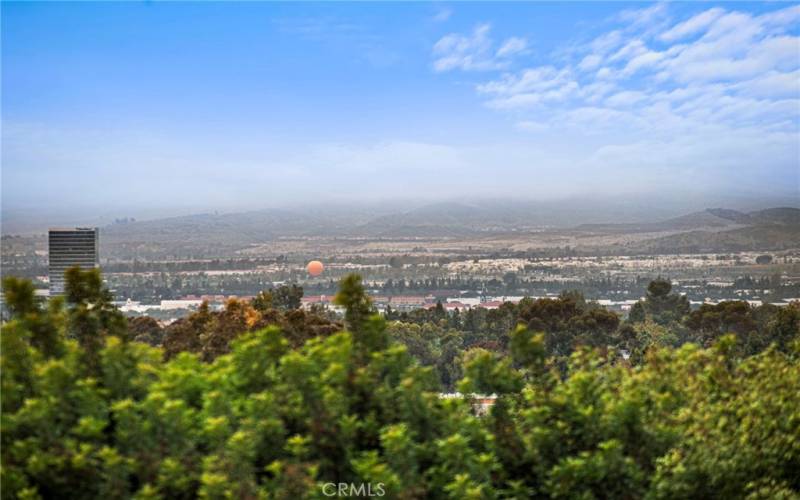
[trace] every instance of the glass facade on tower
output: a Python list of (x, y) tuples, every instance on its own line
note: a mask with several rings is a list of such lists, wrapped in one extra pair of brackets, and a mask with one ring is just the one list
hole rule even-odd
[(63, 294), (65, 290), (65, 271), (71, 267), (78, 266), (84, 269), (94, 268), (99, 266), (98, 245), (98, 228), (75, 228), (71, 229), (49, 229), (48, 244), (49, 255), (48, 270), (51, 296)]

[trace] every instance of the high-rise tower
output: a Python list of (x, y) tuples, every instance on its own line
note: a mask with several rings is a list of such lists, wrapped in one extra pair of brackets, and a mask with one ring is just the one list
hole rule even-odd
[(74, 228), (72, 229), (50, 229), (48, 238), (49, 256), (48, 270), (50, 287), (50, 295), (56, 295), (63, 294), (65, 290), (65, 272), (69, 267), (79, 266), (83, 269), (99, 267), (98, 246), (98, 228)]

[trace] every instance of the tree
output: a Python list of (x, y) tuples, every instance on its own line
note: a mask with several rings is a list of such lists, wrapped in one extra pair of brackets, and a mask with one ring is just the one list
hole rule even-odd
[(636, 323), (649, 319), (661, 325), (668, 325), (680, 322), (690, 311), (690, 305), (688, 299), (683, 295), (671, 293), (672, 286), (669, 280), (659, 278), (649, 283), (645, 299), (633, 305), (629, 314), (629, 321)]
[(640, 323), (646, 321), (647, 315), (643, 301), (639, 301), (634, 303), (629, 313), (628, 320), (632, 323)]
[(660, 278), (659, 278), (650, 282), (647, 288), (647, 297), (652, 300), (656, 301), (663, 300), (667, 298), (671, 291), (672, 286), (670, 281)]
[(303, 288), (295, 284), (290, 285), (283, 285), (273, 290), (272, 291), (272, 303), (274, 307), (284, 310), (297, 309), (301, 307), (301, 300), (303, 296)]
[(274, 303), (273, 293), (270, 291), (261, 291), (252, 299), (251, 304), (254, 309), (262, 313), (264, 313), (274, 308)]
[(534, 300), (526, 299), (520, 302), (518, 308), (518, 321), (532, 331), (545, 333), (545, 344), (549, 354), (568, 356), (577, 346), (584, 345), (604, 347), (611, 342), (611, 338), (619, 324), (619, 317), (614, 313), (598, 307), (588, 305), (580, 293), (565, 293), (556, 299), (542, 299)]
[(268, 319), (262, 314), (262, 320), (259, 326), (276, 325), (281, 327), (282, 331), (290, 346), (296, 348), (302, 346), (306, 342), (314, 338), (329, 336), (341, 330), (343, 325), (338, 321), (332, 321), (330, 317), (323, 314), (324, 311), (313, 309), (307, 311), (300, 309), (295, 309), (287, 311), (282, 315)]
[(128, 327), (131, 339), (136, 341), (145, 343), (154, 346), (161, 346), (165, 333), (164, 329), (160, 325), (155, 319), (147, 316), (142, 316), (133, 318), (128, 320)]
[(202, 345), (201, 336), (207, 329), (213, 318), (207, 301), (203, 301), (196, 312), (185, 318), (180, 319), (169, 325), (166, 331), (163, 345), (165, 358), (169, 359), (177, 355), (182, 352), (190, 352), (197, 353), (202, 350)]
[(715, 305), (711, 304), (702, 304), (698, 310), (692, 312), (687, 318), (685, 323), (694, 333), (694, 341), (703, 344), (709, 344), (722, 335), (730, 333), (734, 334), (746, 343), (750, 336), (756, 335), (757, 325), (752, 314), (752, 309), (748, 303), (743, 301), (726, 301)]
[(792, 346), (792, 342), (800, 336), (800, 302), (795, 301), (787, 307), (779, 308), (773, 318), (767, 323), (767, 327), (764, 333), (765, 340), (769, 343), (775, 343), (780, 351), (789, 352)]
[(766, 255), (760, 255), (756, 257), (756, 264), (762, 265), (766, 265), (772, 263), (773, 259), (772, 255), (768, 255), (764, 254)]
[(78, 340), (83, 349), (82, 353), (84, 362), (89, 373), (96, 374), (99, 369), (99, 352), (102, 348), (108, 336), (116, 336), (124, 340), (128, 340), (128, 333), (126, 319), (113, 304), (111, 294), (103, 285), (100, 271), (96, 269), (82, 270), (77, 266), (65, 270), (65, 290), (67, 310), (67, 335)]
[(431, 323), (426, 323), (422, 326), (412, 323), (405, 323), (398, 321), (387, 323), (386, 331), (391, 339), (406, 346), (408, 353), (425, 366), (432, 366), (441, 355), (440, 339), (444, 336), (443, 329)]
[(373, 312), (371, 302), (365, 291), (361, 280), (361, 276), (356, 274), (350, 274), (342, 279), (339, 286), (339, 290), (334, 299), (334, 303), (345, 308), (345, 321), (347, 326), (354, 332), (358, 332), (362, 330), (368, 318)]
[(212, 320), (206, 326), (206, 330), (199, 336), (202, 344), (202, 356), (204, 360), (210, 361), (221, 355), (229, 352), (234, 339), (244, 332), (251, 331), (259, 322), (262, 316), (248, 303), (231, 297), (226, 303), (223, 310), (218, 314), (213, 316)]
[(2, 279), (2, 287), (6, 306), (13, 317), (23, 317), (26, 315), (36, 313), (40, 311), (39, 305), (35, 297), (35, 289), (31, 281), (9, 276)]
[(626, 332), (629, 340), (625, 343), (625, 347), (629, 350), (631, 361), (638, 364), (644, 362), (647, 352), (655, 348), (673, 347), (677, 347), (680, 340), (674, 331), (647, 318), (644, 322), (632, 324), (631, 328), (632, 332)]
[(222, 311), (211, 311), (205, 301), (196, 312), (169, 325), (164, 334), (163, 342), (166, 358), (171, 358), (182, 352), (202, 353), (205, 360), (210, 361), (221, 355), (229, 352), (231, 343), (241, 334), (254, 331), (271, 325), (280, 326), (286, 339), (292, 347), (298, 347), (312, 338), (331, 335), (341, 329), (341, 324), (334, 320), (321, 309), (279, 309), (267, 306), (270, 302), (264, 296), (269, 296), (271, 292), (266, 292), (249, 303), (238, 300), (229, 300)]
[(10, 314), (10, 319), (19, 323), (20, 327), (30, 333), (30, 344), (48, 358), (62, 354), (63, 348), (63, 339), (58, 329), (63, 325), (62, 298), (53, 298), (48, 309), (44, 310), (40, 302), (36, 300), (34, 289), (31, 282), (13, 277), (7, 277), (2, 279), (2, 288), (5, 302)]

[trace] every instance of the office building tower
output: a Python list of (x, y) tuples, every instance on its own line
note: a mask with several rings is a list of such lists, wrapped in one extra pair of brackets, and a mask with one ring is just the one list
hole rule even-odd
[(73, 229), (50, 229), (48, 240), (49, 257), (48, 270), (51, 296), (63, 294), (65, 290), (65, 271), (71, 267), (78, 266), (84, 270), (99, 267), (98, 246), (98, 228), (75, 228)]

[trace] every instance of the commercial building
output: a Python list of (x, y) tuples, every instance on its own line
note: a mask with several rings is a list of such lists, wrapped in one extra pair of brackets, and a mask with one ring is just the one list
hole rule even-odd
[(65, 271), (71, 267), (78, 266), (84, 269), (95, 268), (99, 266), (98, 246), (98, 228), (72, 228), (70, 229), (50, 229), (48, 236), (48, 272), (50, 292), (50, 296), (63, 294), (65, 290)]

